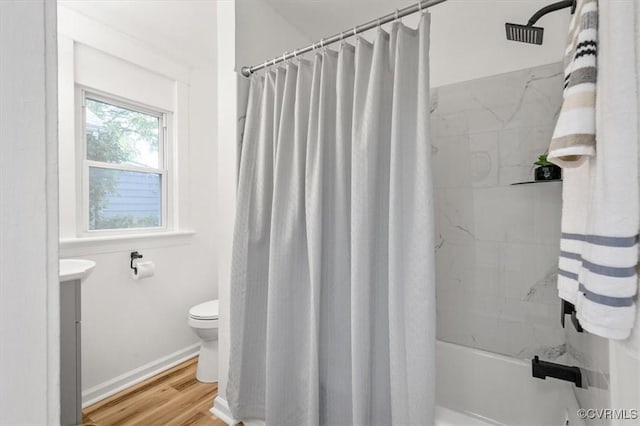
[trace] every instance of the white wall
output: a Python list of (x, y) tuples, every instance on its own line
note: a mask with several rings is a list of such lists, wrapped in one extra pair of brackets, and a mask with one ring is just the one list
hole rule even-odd
[[(230, 344), (229, 339), (229, 297), (233, 228), (234, 224), (238, 150), (237, 77), (234, 71), (235, 57), (235, 2), (220, 2), (218, 6), (218, 96), (218, 183), (217, 194), (218, 208), (217, 212), (218, 218), (217, 236), (219, 244), (219, 256), (218, 281), (220, 317), (219, 324), (219, 373), (218, 396), (215, 405), (219, 407), (218, 401), (225, 398), (227, 381)], [(225, 416), (220, 411), (218, 417)]]
[(57, 129), (55, 43), (55, 1), (40, 0), (31, 2), (13, 1), (0, 1), (0, 94), (0, 221), (0, 425), (32, 425), (55, 424), (59, 422), (59, 326), (57, 236)]
[[(610, 340), (609, 347), (610, 394), (611, 400), (611, 407), (619, 409), (634, 409), (639, 410), (638, 403), (640, 400), (640, 350), (629, 342), (623, 343)], [(637, 315), (635, 334), (637, 339), (640, 334), (640, 310)], [(629, 424), (629, 420), (617, 419), (611, 424), (623, 426)]]
[[(198, 60), (175, 59), (172, 55), (133, 36), (138, 29), (131, 26), (131, 33), (115, 30), (108, 22), (120, 15), (90, 18), (60, 5), (60, 78), (61, 132), (60, 155), (61, 220), (62, 256), (88, 258), (96, 261), (97, 267), (82, 287), (83, 389), (85, 404), (196, 352), (198, 339), (187, 324), (188, 311), (191, 306), (217, 297), (216, 187), (217, 67), (215, 51), (199, 52)], [(75, 214), (76, 200), (74, 110), (73, 88), (75, 82), (172, 111), (174, 120), (172, 177), (174, 182), (172, 207), (174, 214), (173, 232), (170, 236), (139, 237), (98, 241), (78, 239)], [(130, 278), (129, 253), (136, 249), (157, 265), (155, 276), (145, 280), (135, 281)], [(215, 3), (197, 5), (205, 16), (202, 37), (216, 38)], [(146, 5), (129, 2), (125, 11), (130, 19)], [(168, 15), (180, 7), (178, 1), (163, 14)], [(194, 6), (185, 1), (183, 8)], [(162, 7), (154, 11), (162, 15)], [(171, 35), (160, 34), (164, 39)]]
[(291, 51), (296, 48), (309, 44), (312, 40), (310, 36), (291, 22), (287, 20), (265, 0), (235, 0), (235, 68), (238, 72), (243, 65), (254, 65), (281, 54), (285, 51)]

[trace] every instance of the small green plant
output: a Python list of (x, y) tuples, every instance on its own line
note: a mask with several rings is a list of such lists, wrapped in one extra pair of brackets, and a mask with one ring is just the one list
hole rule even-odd
[(548, 153), (544, 153), (538, 157), (538, 159), (535, 163), (534, 161), (534, 165), (541, 166), (549, 166), (554, 164), (550, 162), (547, 160)]

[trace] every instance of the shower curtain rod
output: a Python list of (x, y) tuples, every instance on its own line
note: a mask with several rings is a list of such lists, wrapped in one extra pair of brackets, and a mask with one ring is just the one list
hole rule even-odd
[(403, 17), (441, 3), (448, 0), (419, 0), (416, 4), (400, 9), (376, 19), (355, 27), (353, 29), (341, 32), (330, 37), (321, 39), (320, 41), (300, 49), (296, 49), (292, 52), (285, 52), (282, 56), (274, 58), (261, 64), (248, 67), (249, 66), (242, 67), (241, 72), (243, 76), (248, 77), (253, 73), (260, 70), (274, 65), (295, 57), (343, 40), (392, 21), (397, 20)]

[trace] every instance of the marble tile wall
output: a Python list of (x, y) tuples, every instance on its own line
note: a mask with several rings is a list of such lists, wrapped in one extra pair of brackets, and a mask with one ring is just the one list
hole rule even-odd
[[(542, 359), (582, 367), (589, 388), (574, 390), (581, 407), (604, 408), (609, 407), (609, 352), (607, 340), (587, 333), (577, 333), (571, 325), (564, 329), (559, 324), (560, 306), (556, 286), (560, 228), (562, 183), (556, 182), (516, 185), (511, 183), (533, 180), (533, 161), (547, 149), (560, 108), (563, 80), (562, 65), (558, 63), (432, 89), (432, 147), (435, 175), (437, 307), (437, 335), (442, 340), (527, 360), (537, 353)], [(607, 425), (607, 421), (590, 421), (590, 425)]]
[(535, 353), (548, 360), (564, 359), (567, 348), (565, 330), (559, 325), (559, 301), (556, 290), (556, 273), (560, 230), (561, 182), (516, 185), (512, 183), (533, 180), (533, 161), (547, 149), (560, 108), (563, 79), (561, 64), (557, 63), (433, 89), (432, 135), (435, 176), (437, 295), (438, 337), (442, 340), (524, 359), (531, 358)]

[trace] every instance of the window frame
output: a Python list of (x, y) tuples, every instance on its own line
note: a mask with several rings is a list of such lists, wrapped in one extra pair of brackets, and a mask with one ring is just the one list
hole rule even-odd
[[(172, 202), (169, 191), (171, 175), (170, 171), (171, 133), (172, 112), (153, 107), (123, 97), (77, 85), (76, 90), (76, 105), (78, 105), (76, 117), (77, 144), (76, 149), (78, 161), (76, 161), (78, 181), (77, 188), (77, 236), (82, 237), (89, 237), (112, 236), (136, 234), (150, 234), (165, 233), (172, 230)], [(161, 177), (161, 226), (126, 228), (102, 229), (90, 229), (90, 219), (89, 180), (91, 167), (95, 168), (157, 174)], [(160, 127), (158, 137), (158, 168), (104, 162), (87, 159), (86, 112), (86, 102), (87, 98), (133, 111), (153, 116), (159, 119)]]

